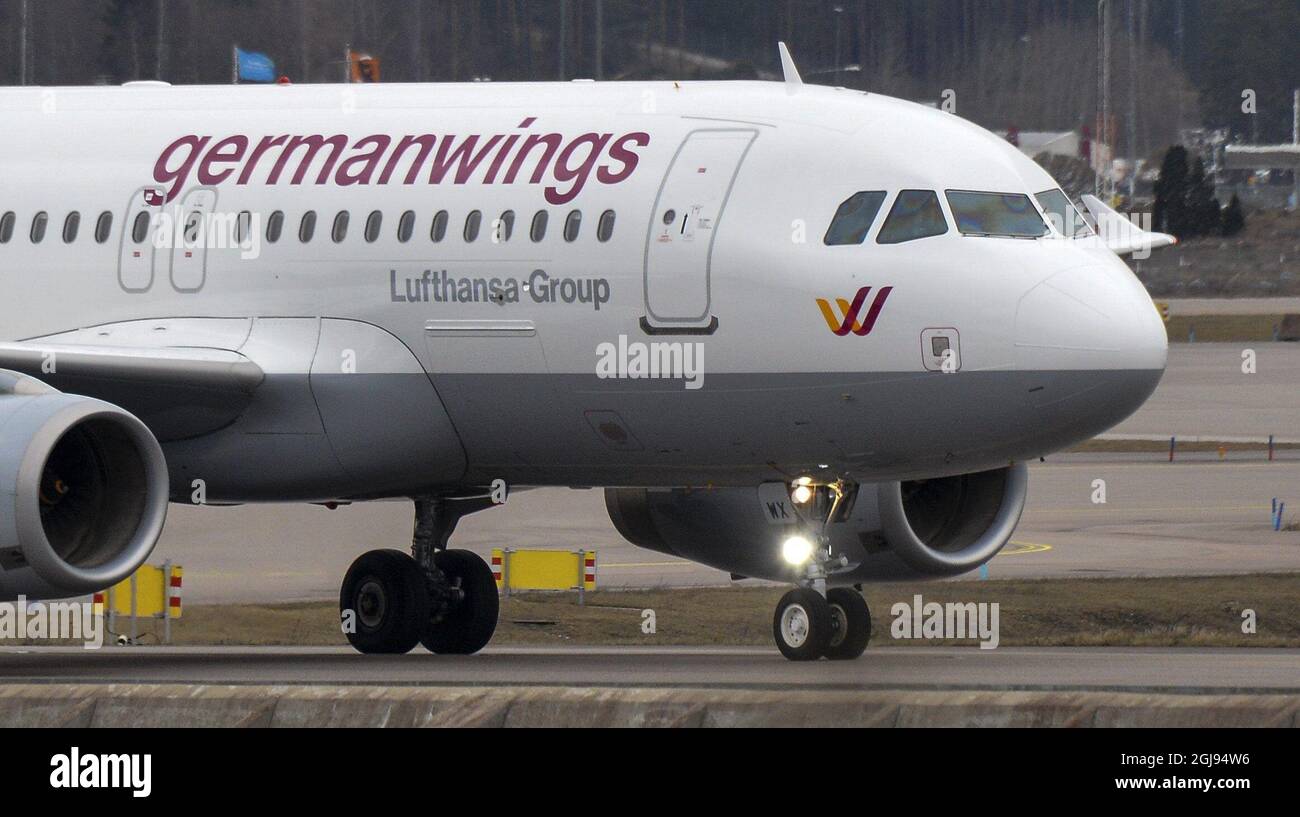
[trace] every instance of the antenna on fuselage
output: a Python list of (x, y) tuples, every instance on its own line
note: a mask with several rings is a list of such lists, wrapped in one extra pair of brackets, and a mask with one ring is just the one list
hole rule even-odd
[(788, 48), (784, 42), (779, 42), (778, 46), (784, 79), (788, 91), (796, 91), (804, 84), (792, 57)]

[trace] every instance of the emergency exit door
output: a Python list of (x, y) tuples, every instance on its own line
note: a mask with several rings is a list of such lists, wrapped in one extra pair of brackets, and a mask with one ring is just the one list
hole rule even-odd
[(711, 267), (715, 241), (736, 176), (758, 131), (747, 129), (706, 129), (692, 132), (684, 141), (665, 176), (652, 217), (645, 256), (645, 283), (646, 315), (642, 322), (643, 329), (650, 334), (704, 334), (712, 332), (718, 324), (711, 312)]
[[(218, 192), (213, 188), (194, 188), (186, 194), (176, 212), (183, 221), (178, 236), (174, 236), (171, 252), (171, 284), (178, 293), (198, 293), (206, 283), (208, 247), (220, 239), (216, 231), (218, 222), (213, 219)], [(232, 246), (241, 244), (248, 238), (247, 231), (251, 228), (247, 217), (242, 214), (236, 218), (245, 219), (236, 230), (238, 234), (242, 228), (243, 234), (223, 237), (235, 239)], [(218, 248), (228, 246), (224, 243), (217, 243)]]
[(141, 188), (132, 195), (121, 228), (118, 274), (119, 285), (124, 292), (141, 293), (149, 291), (154, 283), (157, 258), (157, 231), (164, 226), (161, 217), (165, 194), (154, 188)]

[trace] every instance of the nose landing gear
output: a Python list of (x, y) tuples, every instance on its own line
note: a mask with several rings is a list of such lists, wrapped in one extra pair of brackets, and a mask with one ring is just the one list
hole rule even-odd
[(801, 587), (792, 590), (785, 594), (778, 604), (774, 615), (773, 630), (778, 648), (787, 659), (798, 661), (816, 660), (825, 654), (832, 638), (832, 615), (830, 606), (825, 598), (814, 589)]
[(809, 661), (824, 657), (833, 660), (855, 659), (864, 652), (871, 636), (871, 621), (868, 605), (859, 592), (851, 588), (827, 588), (827, 580), (836, 573), (852, 570), (857, 565), (850, 565), (845, 557), (833, 555), (827, 527), (848, 512), (858, 486), (837, 482), (819, 489), (804, 503), (810, 505), (810, 513), (820, 518), (821, 529), (808, 553), (799, 587), (786, 593), (778, 603), (773, 619), (773, 634), (778, 648), (788, 660)]
[(340, 608), (344, 631), (350, 643), (361, 653), (396, 654), (409, 652), (418, 643), (438, 654), (472, 654), (482, 649), (491, 639), (498, 621), (499, 599), (491, 568), (472, 551), (447, 549), (447, 542), (460, 517), (493, 505), (486, 496), (467, 499), (420, 498), (416, 500), (416, 525), (411, 556), (397, 550), (376, 550), (365, 553), (355, 561), (346, 574), (340, 593)]

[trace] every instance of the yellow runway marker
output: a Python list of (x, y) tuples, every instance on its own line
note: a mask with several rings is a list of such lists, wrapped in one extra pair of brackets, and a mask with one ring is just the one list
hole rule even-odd
[(1007, 556), (1020, 555), (1045, 552), (1053, 549), (1051, 545), (1037, 543), (1019, 542), (1013, 540), (1009, 544), (1015, 547), (1012, 549), (1004, 549), (997, 554), (999, 556)]

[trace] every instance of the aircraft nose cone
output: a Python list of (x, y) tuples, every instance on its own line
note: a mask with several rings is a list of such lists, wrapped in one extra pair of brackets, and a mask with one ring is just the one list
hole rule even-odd
[(1072, 436), (1082, 439), (1104, 431), (1128, 417), (1147, 400), (1161, 379), (1167, 362), (1168, 347), (1165, 326), (1145, 288), (1118, 260), (1116, 267), (1085, 266), (1056, 273), (1030, 289), (1019, 302), (1015, 322), (1016, 368), (1035, 375), (1029, 401), (1073, 428)]
[(1167, 360), (1167, 336), (1162, 320), (1146, 290), (1127, 269), (1118, 271), (1102, 266), (1087, 266), (1059, 272), (1031, 288), (1021, 299), (1016, 313), (1015, 334), (1017, 368), (1024, 370), (1164, 370)]

